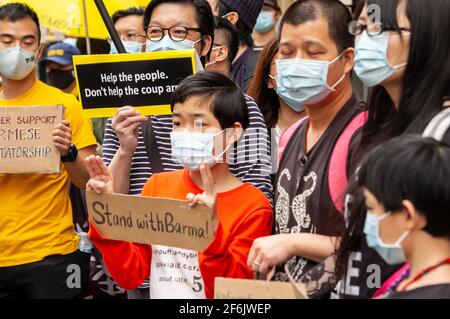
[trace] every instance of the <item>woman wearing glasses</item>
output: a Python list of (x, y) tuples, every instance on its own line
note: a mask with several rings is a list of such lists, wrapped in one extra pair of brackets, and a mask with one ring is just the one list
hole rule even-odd
[[(422, 0), (366, 0), (360, 2), (356, 14), (359, 19), (350, 24), (349, 31), (356, 36), (355, 57), (355, 72), (370, 90), (368, 121), (363, 130), (359, 154), (360, 158), (381, 143), (404, 134), (421, 134), (434, 116), (442, 110), (450, 83), (450, 38), (447, 34), (450, 30), (450, 0), (442, 0), (426, 1)], [(404, 239), (399, 235), (396, 241), (386, 243), (381, 240), (366, 242), (367, 232), (370, 236), (370, 227), (366, 227), (366, 219), (373, 217), (367, 214), (363, 192), (355, 183), (350, 183), (346, 201), (346, 229), (340, 241), (336, 254), (304, 276), (302, 282), (308, 283), (309, 293), (312, 297), (322, 296), (335, 286), (338, 298), (371, 298), (380, 295), (379, 287), (383, 286), (383, 291), (394, 290), (398, 283), (411, 276), (402, 254), (398, 254)], [(380, 227), (393, 221), (392, 216), (380, 221)], [(446, 132), (444, 140), (450, 143), (450, 132)], [(395, 273), (393, 280), (385, 281)]]
[[(351, 24), (349, 30), (357, 36), (356, 43), (355, 71), (358, 76), (371, 90), (369, 102), (369, 119), (363, 131), (360, 153), (362, 156), (381, 143), (402, 134), (421, 134), (434, 116), (442, 110), (444, 98), (450, 84), (449, 62), (450, 48), (450, 0), (436, 0), (431, 3), (423, 0), (370, 0), (364, 2), (358, 21)], [(348, 225), (340, 245), (337, 255), (336, 274), (338, 278), (342, 278), (339, 294), (342, 297), (370, 298), (386, 279), (405, 264), (404, 254), (399, 254), (404, 238), (399, 236), (395, 241), (387, 243), (380, 240), (374, 242), (365, 240), (370, 234), (369, 220), (372, 216), (367, 214), (362, 195), (362, 190), (355, 187), (348, 197), (349, 207)], [(401, 272), (387, 289), (395, 289), (396, 283), (416, 274), (411, 274), (406, 270)], [(379, 225), (395, 222), (388, 216)], [(443, 139), (450, 142), (450, 131)], [(378, 21), (373, 17), (380, 17)]]

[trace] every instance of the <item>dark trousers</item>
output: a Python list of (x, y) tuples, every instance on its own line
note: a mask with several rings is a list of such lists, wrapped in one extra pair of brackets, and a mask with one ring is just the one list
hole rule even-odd
[(48, 298), (66, 299), (75, 298), (80, 295), (87, 286), (89, 282), (89, 267), (90, 255), (77, 250), (73, 253), (65, 255), (55, 255), (49, 256), (40, 261), (22, 265), (6, 267), (0, 267), (0, 299), (50, 299)]

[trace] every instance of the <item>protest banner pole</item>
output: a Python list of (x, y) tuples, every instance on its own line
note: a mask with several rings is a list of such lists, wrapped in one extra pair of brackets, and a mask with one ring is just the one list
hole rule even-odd
[(86, 0), (82, 0), (84, 19), (85, 27), (85, 31), (86, 47), (86, 51), (89, 56), (91, 53), (91, 45), (89, 35), (88, 22), (86, 4)]
[(104, 0), (94, 0), (95, 3), (104, 23), (107, 29), (113, 43), (117, 49), (118, 53), (127, 53), (121, 40), (116, 30), (107, 10), (103, 1)]

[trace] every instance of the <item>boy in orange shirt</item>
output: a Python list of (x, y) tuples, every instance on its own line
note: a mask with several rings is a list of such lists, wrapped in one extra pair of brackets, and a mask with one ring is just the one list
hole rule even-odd
[[(157, 245), (145, 245), (111, 240), (103, 237), (91, 223), (90, 237), (103, 255), (105, 264), (115, 281), (125, 289), (137, 288), (150, 275), (150, 299), (171, 298), (212, 298), (214, 294), (214, 277), (252, 278), (252, 271), (246, 264), (248, 253), (255, 238), (270, 234), (272, 227), (272, 208), (267, 198), (261, 191), (247, 183), (243, 183), (231, 174), (225, 161), (228, 150), (242, 135), (248, 124), (248, 114), (244, 96), (235, 84), (225, 76), (214, 72), (203, 72), (185, 79), (178, 87), (172, 98), (173, 128), (171, 139), (173, 156), (178, 159), (185, 169), (179, 171), (156, 174), (152, 176), (146, 184), (141, 195), (146, 196), (184, 200), (188, 200), (191, 206), (202, 204), (210, 208), (215, 226), (215, 238), (208, 248), (201, 252)], [(86, 160), (91, 179), (87, 185), (87, 189), (99, 193), (113, 191), (112, 176), (99, 157), (91, 157)]]

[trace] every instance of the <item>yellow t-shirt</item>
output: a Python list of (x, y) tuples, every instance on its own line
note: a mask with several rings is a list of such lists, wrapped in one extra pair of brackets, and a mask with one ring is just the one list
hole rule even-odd
[[(75, 234), (72, 217), (72, 211), (68, 191), (68, 174), (62, 163), (61, 174), (0, 174), (0, 267), (20, 265), (38, 261), (50, 255), (72, 253), (78, 249), (78, 238)], [(41, 82), (37, 81), (31, 89), (21, 96), (15, 99), (7, 100), (0, 99), (0, 108), (4, 106), (49, 106), (63, 103), (65, 107), (65, 118), (70, 124), (72, 131), (72, 142), (79, 150), (96, 144), (89, 121), (83, 117), (80, 103), (72, 96)]]
[(75, 86), (71, 92), (68, 93), (72, 95), (76, 98), (77, 100), (79, 96), (78, 92), (79, 94), (78, 89), (78, 88), (75, 84)]

